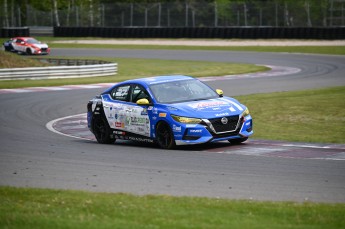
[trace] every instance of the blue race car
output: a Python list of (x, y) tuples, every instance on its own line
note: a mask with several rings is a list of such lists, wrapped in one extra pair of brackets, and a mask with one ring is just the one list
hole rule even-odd
[(98, 142), (104, 144), (114, 143), (118, 139), (132, 140), (144, 142), (156, 142), (161, 148), (171, 149), (178, 145), (197, 144), (227, 140), (234, 144), (246, 141), (253, 132), (252, 118), (246, 106), (240, 103), (233, 98), (223, 96), (222, 90), (215, 91), (205, 84), (191, 76), (161, 76), (124, 81), (115, 85), (87, 103), (87, 115), (88, 127), (95, 136)]

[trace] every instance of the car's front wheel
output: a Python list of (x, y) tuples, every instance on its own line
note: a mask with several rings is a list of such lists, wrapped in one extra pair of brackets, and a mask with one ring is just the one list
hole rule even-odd
[(110, 144), (114, 143), (116, 139), (111, 135), (111, 129), (107, 121), (107, 120), (100, 115), (96, 115), (93, 120), (93, 132), (95, 136), (98, 143), (105, 144)]
[(167, 123), (163, 122), (159, 122), (156, 127), (156, 140), (159, 146), (164, 149), (173, 149), (176, 145), (174, 137), (172, 132), (171, 129)]
[(227, 140), (232, 144), (239, 144), (244, 142), (249, 138), (247, 137), (243, 138), (240, 138)]
[(32, 55), (32, 50), (29, 48), (27, 48), (26, 53), (28, 55)]

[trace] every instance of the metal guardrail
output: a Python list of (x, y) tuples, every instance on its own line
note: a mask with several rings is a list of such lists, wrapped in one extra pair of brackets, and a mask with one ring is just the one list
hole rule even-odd
[(0, 80), (10, 80), (33, 79), (49, 79), (72, 78), (95, 77), (100, 76), (108, 76), (117, 74), (117, 63), (112, 63), (103, 61), (89, 60), (77, 60), (55, 59), (39, 59), (43, 62), (47, 62), (62, 66), (36, 67), (20, 68), (16, 68), (0, 69)]

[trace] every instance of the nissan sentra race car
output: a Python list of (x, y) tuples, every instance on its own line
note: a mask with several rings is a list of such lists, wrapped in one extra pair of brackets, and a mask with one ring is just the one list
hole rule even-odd
[(50, 49), (47, 44), (43, 43), (42, 43), (31, 37), (15, 37), (8, 41), (3, 44), (6, 51), (11, 51), (19, 53), (22, 53), (30, 55), (35, 55), (33, 54), (40, 55), (48, 54), (50, 53)]
[(233, 98), (223, 96), (222, 90), (214, 90), (197, 79), (187, 76), (159, 76), (125, 81), (117, 84), (90, 100), (87, 105), (87, 117), (88, 127), (95, 136), (96, 140), (100, 143), (106, 144), (113, 143), (118, 139), (132, 140), (146, 142), (156, 142), (161, 148), (171, 149), (178, 145), (197, 144), (227, 140), (234, 144), (246, 141), (253, 133), (253, 127), (252, 118), (247, 107)]

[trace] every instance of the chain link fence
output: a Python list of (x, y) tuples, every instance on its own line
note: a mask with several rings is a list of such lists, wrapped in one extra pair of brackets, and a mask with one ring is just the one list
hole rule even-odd
[(345, 26), (345, 0), (306, 0), (284, 1), (249, 1), (220, 3), (200, 0), (201, 1), (182, 1), (159, 3), (102, 3), (102, 1), (94, 1), (93, 5), (87, 4), (73, 5), (71, 2), (63, 9), (58, 10), (56, 15), (52, 9), (43, 10), (39, 10), (30, 5), (26, 5), (25, 9), (15, 6), (11, 6), (8, 12), (3, 7), (1, 11), (2, 27), (15, 26), (55, 26), (94, 27), (229, 27), (234, 26), (267, 27), (320, 27)]

